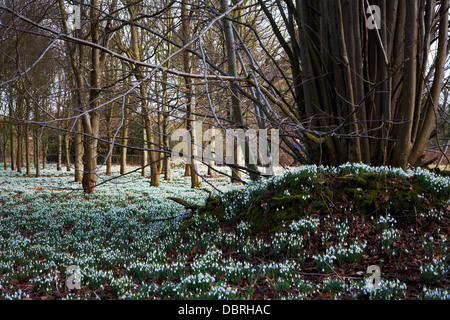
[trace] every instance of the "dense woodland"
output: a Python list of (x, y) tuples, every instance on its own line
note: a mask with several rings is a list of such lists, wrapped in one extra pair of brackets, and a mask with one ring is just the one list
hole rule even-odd
[[(235, 300), (341, 300), (450, 299), (450, 180), (448, 168), (450, 155), (449, 58), (449, 0), (40, 0), (0, 0), (0, 300)], [(190, 314), (189, 304), (182, 301), (182, 309), (163, 307), (165, 313)], [(272, 317), (288, 311), (285, 303), (280, 310), (270, 307)]]
[[(110, 174), (112, 163), (121, 163), (121, 174), (126, 174), (125, 164), (139, 165), (154, 187), (158, 185), (161, 174), (168, 180), (171, 174), (172, 132), (183, 127), (192, 133), (192, 154), (208, 146), (198, 140), (198, 132), (213, 128), (223, 131), (240, 128), (279, 129), (282, 163), (338, 165), (349, 162), (406, 168), (426, 164), (422, 157), (427, 147), (438, 152), (432, 160), (448, 162), (449, 114), (448, 100), (449, 74), (449, 0), (341, 1), (313, 0), (222, 0), (218, 1), (124, 0), (63, 1), (3, 0), (0, 4), (1, 65), (0, 76), (0, 137), (2, 161), (14, 170), (38, 177), (48, 162), (57, 162), (59, 170), (73, 170), (85, 193), (94, 193), (99, 168), (106, 167), (106, 173)], [(230, 181), (240, 183), (246, 174), (253, 180), (261, 179), (260, 168), (248, 162), (249, 154), (243, 154), (244, 162), (224, 163), (231, 167)], [(192, 188), (202, 184), (196, 160), (185, 167), (185, 174), (190, 175)], [(208, 162), (210, 176), (221, 169)], [(80, 8), (79, 27), (73, 12), (75, 7)]]

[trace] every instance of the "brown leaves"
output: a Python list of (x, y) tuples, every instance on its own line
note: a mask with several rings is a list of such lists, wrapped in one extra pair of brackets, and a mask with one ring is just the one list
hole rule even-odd
[(189, 265), (192, 260), (198, 255), (196, 254), (203, 254), (205, 251), (205, 247), (195, 246), (190, 252), (186, 260), (187, 263), (185, 264)]
[(254, 290), (252, 298), (257, 300), (264, 299), (266, 294), (269, 292), (269, 288), (266, 286), (255, 285), (255, 290)]
[(379, 200), (381, 204), (387, 203), (389, 200), (389, 195), (387, 194), (381, 194)]

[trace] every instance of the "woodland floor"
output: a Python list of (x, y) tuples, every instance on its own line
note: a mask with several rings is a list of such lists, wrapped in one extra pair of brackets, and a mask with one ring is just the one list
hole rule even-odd
[[(57, 171), (53, 168), (43, 172), (43, 178), (29, 178), (9, 170), (0, 170), (0, 299), (137, 299), (302, 299), (306, 300), (327, 299), (353, 300), (380, 299), (450, 299), (450, 179), (441, 173), (419, 170), (405, 172), (388, 168), (374, 168), (363, 165), (346, 165), (336, 168), (303, 167), (282, 172), (275, 177), (250, 186), (230, 187), (226, 177), (206, 178), (226, 193), (217, 193), (205, 183), (202, 190), (190, 190), (189, 177), (182, 177), (182, 169), (175, 169), (172, 181), (163, 181), (158, 189), (150, 187), (148, 179), (142, 178), (137, 172), (98, 187), (96, 194), (84, 197), (75, 184), (71, 172)], [(66, 286), (67, 268), (72, 265), (80, 269), (80, 289), (68, 290)], [(375, 288), (367, 281), (375, 276), (366, 273), (368, 266), (377, 266), (381, 272)]]

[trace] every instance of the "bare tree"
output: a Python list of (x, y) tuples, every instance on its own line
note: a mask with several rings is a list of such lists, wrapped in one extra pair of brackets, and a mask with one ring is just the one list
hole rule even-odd
[[(421, 156), (431, 135), (436, 128), (436, 112), (443, 81), (445, 63), (448, 57), (448, 1), (415, 1), (399, 0), (379, 3), (379, 13), (370, 6), (368, 1), (259, 1), (282, 51), (289, 62), (291, 78), (287, 73), (284, 77), (290, 94), (285, 96), (277, 87), (267, 84), (287, 108), (294, 103), (299, 118), (291, 117), (292, 124), (300, 130), (299, 137), (306, 148), (307, 162), (336, 164), (349, 161), (376, 164), (390, 164), (404, 168), (410, 165), (419, 165)], [(430, 61), (430, 45), (437, 41), (437, 50), (434, 61)], [(371, 25), (375, 19), (379, 25)]]
[[(234, 129), (278, 129), (280, 133), (280, 149), (298, 162), (336, 165), (347, 161), (403, 167), (421, 165), (421, 157), (431, 137), (439, 137), (448, 118), (442, 91), (448, 83), (448, 0), (411, 0), (373, 1), (280, 0), (158, 1), (77, 1), (83, 10), (81, 29), (72, 32), (67, 22), (68, 3), (58, 0), (59, 6), (39, 2), (39, 16), (29, 14), (32, 0), (21, 3), (11, 0), (0, 5), (2, 28), (2, 54), (3, 64), (0, 90), (9, 106), (1, 109), (11, 128), (7, 145), (13, 166), (21, 172), (25, 160), (30, 165), (29, 155), (23, 151), (34, 149), (35, 163), (41, 144), (44, 159), (48, 142), (45, 135), (60, 136), (65, 140), (66, 161), (70, 158), (67, 139), (73, 141), (75, 176), (87, 194), (94, 192), (99, 168), (104, 165), (110, 174), (114, 153), (120, 150), (121, 174), (125, 174), (126, 158), (132, 154), (143, 154), (142, 173), (150, 166), (150, 184), (158, 187), (161, 171), (170, 179), (171, 133), (178, 128), (187, 128), (191, 133), (191, 156), (208, 147), (200, 138), (206, 128), (216, 128), (224, 134)], [(230, 178), (234, 182), (244, 182), (244, 171), (253, 180), (260, 180), (261, 172), (251, 159), (249, 141), (246, 137), (243, 141), (245, 163), (239, 163), (236, 158), (225, 164), (231, 168)], [(38, 82), (46, 57), (56, 57), (55, 69), (63, 78), (47, 77)], [(193, 159), (190, 169), (192, 187), (200, 187), (201, 177), (198, 157)], [(41, 140), (30, 147), (28, 137), (31, 132)], [(210, 168), (209, 173), (219, 169), (204, 161)], [(273, 151), (268, 148), (256, 152), (261, 154)], [(103, 165), (97, 160), (105, 152)], [(36, 39), (34, 51), (28, 45)]]

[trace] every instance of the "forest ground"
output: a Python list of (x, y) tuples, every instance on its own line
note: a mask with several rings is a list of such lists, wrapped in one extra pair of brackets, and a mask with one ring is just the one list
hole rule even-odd
[[(423, 170), (408, 172), (361, 165), (322, 169), (315, 166), (292, 168), (262, 183), (248, 186), (230, 186), (228, 177), (207, 178), (215, 187), (228, 192), (221, 195), (205, 182), (200, 190), (191, 190), (189, 177), (182, 176), (183, 168), (174, 168), (172, 181), (163, 181), (158, 188), (149, 187), (149, 180), (136, 172), (98, 186), (95, 195), (85, 196), (73, 180), (73, 172), (59, 171), (52, 164), (39, 178), (27, 177), (10, 170), (0, 170), (0, 299), (87, 299), (252, 299), (348, 299), (353, 300), (380, 299), (450, 299), (450, 252), (448, 239), (450, 232), (450, 178)], [(81, 286), (69, 291), (66, 282), (69, 277)], [(75, 266), (80, 276), (79, 281), (69, 272), (69, 266)], [(382, 274), (367, 274), (369, 266)], [(99, 183), (109, 178), (101, 172)], [(118, 177), (118, 167), (114, 167), (113, 177)], [(187, 206), (179, 205), (180, 200), (187, 202)]]

